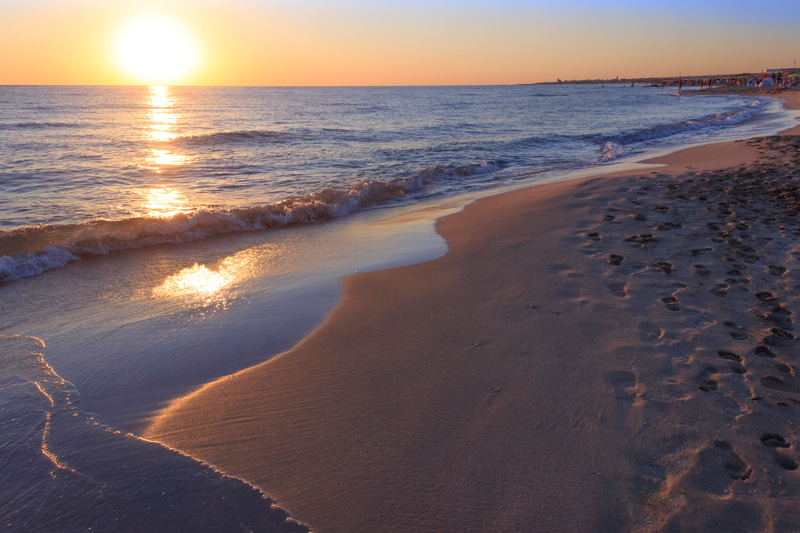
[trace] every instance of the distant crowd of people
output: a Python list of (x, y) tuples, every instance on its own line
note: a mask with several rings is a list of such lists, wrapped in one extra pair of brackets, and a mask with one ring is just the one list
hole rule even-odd
[(795, 86), (800, 86), (800, 77), (782, 72), (768, 74), (758, 74), (742, 76), (713, 79), (687, 79), (683, 81), (683, 85), (692, 86), (700, 86), (701, 89), (715, 87), (732, 87), (736, 86), (751, 87), (774, 88), (773, 92), (778, 93), (788, 88)]

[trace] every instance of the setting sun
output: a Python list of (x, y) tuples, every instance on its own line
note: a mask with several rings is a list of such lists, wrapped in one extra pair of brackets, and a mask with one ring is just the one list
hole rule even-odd
[(140, 82), (148, 84), (169, 84), (179, 82), (196, 67), (199, 59), (194, 39), (184, 28), (170, 19), (158, 17), (142, 17), (131, 22), (123, 28), (116, 42), (116, 58), (119, 65), (123, 70)]

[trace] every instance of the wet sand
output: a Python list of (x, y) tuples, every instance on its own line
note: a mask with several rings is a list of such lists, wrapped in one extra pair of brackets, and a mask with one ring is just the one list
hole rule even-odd
[(484, 199), (437, 223), (451, 250), (443, 257), (423, 264), (347, 277), (343, 302), (313, 334), (282, 356), (208, 385), (170, 405), (145, 434), (261, 487), (295, 518), (319, 531), (679, 531), (683, 530), (792, 531), (800, 530), (800, 444), (800, 381), (794, 325), (800, 309), (800, 139), (791, 134), (697, 147), (655, 161), (670, 166), (540, 186)]

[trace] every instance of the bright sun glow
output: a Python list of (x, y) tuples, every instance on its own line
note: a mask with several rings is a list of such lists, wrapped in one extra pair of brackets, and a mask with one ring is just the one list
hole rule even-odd
[(194, 40), (190, 34), (178, 24), (168, 19), (160, 17), (143, 17), (130, 22), (120, 33), (116, 43), (116, 57), (119, 64), (126, 72), (141, 82), (148, 84), (169, 84), (178, 82), (191, 72), (197, 65), (199, 57)]

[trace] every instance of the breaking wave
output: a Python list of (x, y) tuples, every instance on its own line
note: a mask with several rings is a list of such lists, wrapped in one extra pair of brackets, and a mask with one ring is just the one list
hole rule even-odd
[(634, 131), (616, 138), (603, 140), (601, 162), (611, 161), (628, 154), (627, 146), (639, 143), (660, 139), (713, 127), (726, 126), (733, 126), (753, 117), (753, 110), (764, 106), (767, 102), (759, 101), (748, 102), (746, 109), (742, 109), (709, 115), (701, 118), (668, 124), (663, 124)]
[[(0, 233), (0, 269), (0, 283), (37, 275), (89, 255), (105, 254), (117, 250), (196, 240), (227, 233), (263, 230), (327, 220), (348, 215), (363, 209), (383, 204), (411, 192), (423, 190), (437, 174), (439, 169), (434, 168), (422, 173), (417, 178), (386, 181), (368, 181), (345, 190), (329, 189), (272, 204), (224, 210), (201, 209), (188, 213), (179, 213), (169, 217), (142, 216), (118, 220), (97, 220), (81, 224), (28, 226)], [(480, 172), (491, 165), (486, 163), (473, 167), (472, 172)]]

